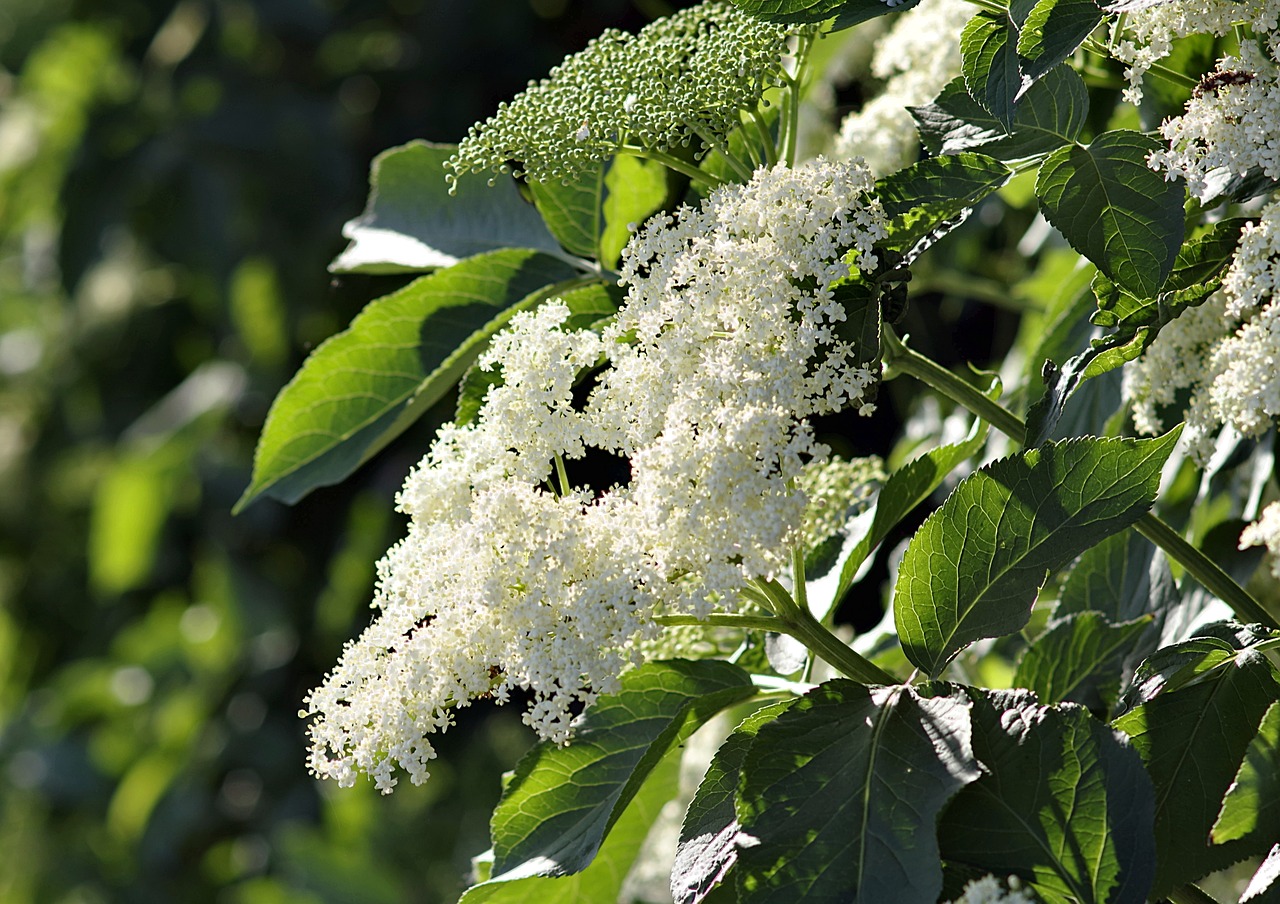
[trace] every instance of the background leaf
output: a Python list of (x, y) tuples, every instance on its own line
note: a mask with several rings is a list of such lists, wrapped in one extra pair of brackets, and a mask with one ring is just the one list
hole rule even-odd
[[(1167, 665), (1162, 685), (1142, 681), (1145, 701), (1112, 723), (1130, 736), (1156, 788), (1157, 873), (1153, 894), (1158, 897), (1253, 853), (1261, 853), (1273, 840), (1268, 837), (1259, 849), (1253, 837), (1216, 846), (1209, 843), (1210, 833), (1220, 811), (1223, 800), (1268, 709), (1280, 698), (1280, 687), (1266, 658), (1256, 654), (1206, 659), (1213, 646), (1202, 637), (1155, 654)], [(1174, 661), (1183, 649), (1194, 654), (1183, 662)]]
[(1020, 661), (1013, 682), (1014, 686), (1031, 690), (1044, 703), (1074, 702), (1105, 713), (1114, 706), (1120, 689), (1126, 656), (1136, 640), (1148, 631), (1154, 616), (1148, 615), (1120, 624), (1112, 624), (1099, 612), (1079, 612), (1054, 622), (1028, 649)]
[(1032, 883), (1045, 901), (1087, 904), (1145, 904), (1154, 873), (1153, 790), (1138, 756), (1105, 725), (1092, 718), (1085, 709), (1073, 706), (1044, 707), (1025, 691), (971, 691), (974, 752), (985, 768), (981, 778), (961, 791), (942, 814), (937, 832), (943, 858), (998, 875), (1015, 874)]
[(343, 234), (351, 243), (329, 266), (334, 273), (395, 273), (451, 266), (464, 258), (505, 247), (528, 248), (560, 255), (559, 247), (535, 209), (521, 198), (512, 179), (499, 179), (491, 187), (484, 176), (474, 175), (458, 180), (454, 194), (450, 195), (443, 164), (455, 152), (457, 146), (416, 141), (380, 153), (371, 164), (369, 198), (363, 215), (344, 224)]
[(739, 848), (737, 869), (739, 898), (743, 904), (804, 901), (903, 904), (936, 900), (942, 881), (933, 821), (948, 799), (981, 773), (970, 749), (968, 701), (954, 697), (921, 698), (911, 688), (868, 688), (840, 678), (817, 687), (771, 723), (761, 727), (747, 755), (739, 787), (738, 816), (743, 831), (755, 839)]
[(1152, 440), (1080, 439), (1050, 444), (986, 466), (961, 482), (940, 508), (927, 519), (912, 539), (900, 565), (893, 601), (896, 626), (908, 659), (934, 677), (956, 653), (976, 639), (1012, 633), (1025, 625), (1038, 590), (1050, 571), (1063, 566), (1079, 553), (1136, 520), (1149, 507), (1157, 494), (1161, 467), (1176, 443), (1177, 431)]
[(918, 124), (922, 143), (935, 154), (950, 155), (965, 151), (977, 151), (1002, 160), (1014, 160), (1048, 153), (1076, 139), (1086, 122), (1089, 108), (1088, 92), (1081, 77), (1071, 67), (1063, 65), (1055, 68), (1033, 85), (1017, 106), (1011, 128), (1007, 133), (1001, 122), (972, 99), (960, 77), (945, 87), (933, 103), (910, 109)]
[(513, 880), (533, 875), (568, 875), (585, 869), (649, 773), (702, 723), (725, 707), (749, 697), (755, 692), (748, 675), (737, 667), (718, 660), (672, 661), (645, 664), (623, 675), (621, 692), (599, 699), (585, 714), (570, 746), (540, 743), (520, 763), (492, 817), (495, 879)]
[(861, 22), (893, 12), (902, 12), (915, 6), (920, 0), (907, 0), (892, 7), (879, 0), (733, 0), (735, 5), (754, 16), (769, 21), (788, 23), (816, 23), (837, 16), (832, 30), (848, 28)]
[(926, 159), (876, 181), (876, 192), (888, 217), (887, 236), (877, 246), (904, 251), (968, 209), (1005, 184), (1011, 174), (1008, 167), (991, 157), (974, 152)]
[(1240, 839), (1254, 833), (1280, 839), (1280, 703), (1272, 703), (1264, 716), (1257, 733), (1247, 749), (1242, 764), (1223, 801), (1222, 807), (1211, 831), (1212, 840), (1218, 844)]
[(509, 249), (484, 254), (420, 278), (399, 291), (370, 303), (352, 322), (349, 328), (320, 344), (274, 401), (255, 452), (253, 480), (237, 505), (238, 510), (263, 493), (292, 504), (316, 487), (338, 483), (395, 437), (447, 391), (515, 311), (545, 299), (548, 284), (571, 279), (576, 271), (563, 261), (532, 250)]
[(738, 845), (741, 834), (735, 808), (735, 799), (743, 764), (759, 729), (786, 711), (794, 701), (785, 700), (762, 708), (742, 721), (724, 742), (714, 756), (686, 812), (671, 874), (671, 889), (675, 904), (697, 904), (722, 882), (736, 861)]
[(1168, 276), (1182, 243), (1185, 187), (1181, 182), (1168, 182), (1145, 164), (1148, 154), (1162, 146), (1157, 140), (1137, 132), (1118, 130), (1100, 134), (1087, 148), (1073, 145), (1054, 152), (1039, 169), (1035, 190), (1045, 216), (1063, 235), (1069, 243), (1121, 287), (1141, 297), (1154, 296)]

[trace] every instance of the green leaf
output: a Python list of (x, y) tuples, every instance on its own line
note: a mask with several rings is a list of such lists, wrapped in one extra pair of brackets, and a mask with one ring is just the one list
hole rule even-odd
[(1016, 49), (1017, 33), (1007, 16), (983, 9), (973, 16), (965, 26), (960, 37), (963, 76), (969, 95), (1010, 132), (1013, 126), (1015, 101), (1030, 84), (1025, 83), (1019, 69), (1019, 62)]
[(548, 229), (566, 251), (581, 258), (596, 259), (598, 252), (598, 238), (603, 230), (604, 164), (600, 163), (567, 184), (557, 181), (546, 182), (528, 181), (528, 189)]
[(614, 268), (619, 260), (621, 252), (630, 239), (633, 226), (641, 226), (645, 220), (664, 206), (668, 196), (667, 170), (662, 164), (627, 155), (620, 155), (614, 158), (605, 176), (605, 196), (603, 204), (604, 230), (599, 239), (599, 262), (605, 267)]
[(471, 887), (457, 904), (582, 904), (593, 902), (618, 900), (626, 877), (655, 821), (679, 783), (679, 756), (668, 755), (654, 769), (612, 828), (593, 861), (582, 871), (571, 876), (551, 877), (534, 876), (511, 880), (496, 878)]
[(890, 13), (903, 12), (917, 5), (920, 0), (907, 0), (891, 6), (882, 0), (733, 0), (734, 5), (756, 17), (767, 21), (796, 24), (823, 22), (833, 16), (837, 17), (832, 30), (844, 29), (876, 17)]
[(934, 677), (956, 653), (975, 640), (1016, 632), (1026, 624), (1037, 593), (1050, 571), (1062, 567), (1086, 549), (1137, 520), (1149, 508), (1158, 490), (1161, 468), (1175, 445), (1179, 429), (1151, 440), (1082, 438), (1048, 445), (988, 465), (963, 480), (914, 535), (900, 565), (893, 601), (896, 626), (908, 659)]
[[(598, 330), (611, 319), (622, 303), (625, 293), (615, 282), (591, 284), (572, 289), (557, 296), (570, 309), (570, 315), (561, 328), (567, 331), (590, 329)], [(490, 386), (502, 385), (501, 367), (483, 371), (474, 362), (466, 371), (459, 385), (455, 422), (461, 426), (475, 422)]]
[(1058, 149), (1040, 166), (1035, 189), (1045, 216), (1064, 236), (1068, 242), (1122, 288), (1140, 297), (1155, 296), (1171, 270), (1182, 243), (1184, 187), (1181, 182), (1167, 182), (1145, 164), (1148, 155), (1162, 146), (1157, 140), (1137, 132), (1121, 130), (1102, 133), (1087, 148), (1075, 145)]
[(1234, 841), (1259, 832), (1268, 837), (1280, 838), (1280, 703), (1272, 703), (1264, 716), (1257, 733), (1247, 750), (1239, 770), (1227, 793), (1211, 833), (1212, 841), (1217, 844)]
[(875, 189), (888, 218), (887, 238), (878, 243), (880, 247), (905, 250), (940, 229), (945, 229), (949, 221), (961, 218), (978, 202), (1005, 184), (1011, 173), (1008, 167), (991, 157), (973, 152), (926, 159), (879, 180)]
[(1223, 276), (1234, 258), (1246, 219), (1228, 219), (1213, 225), (1207, 234), (1187, 244), (1179, 251), (1172, 270), (1158, 294), (1154, 297), (1140, 298), (1123, 290), (1108, 278), (1100, 274), (1094, 280), (1093, 287), (1098, 309), (1091, 318), (1092, 322), (1102, 327), (1113, 327), (1122, 332), (1135, 330), (1143, 326), (1152, 326), (1158, 329), (1175, 318), (1186, 308), (1200, 304), (1220, 288)]
[(742, 831), (754, 840), (740, 847), (735, 871), (741, 904), (797, 901), (902, 904), (936, 900), (943, 883), (933, 820), (949, 799), (981, 774), (970, 748), (969, 702), (961, 697), (922, 698), (906, 687), (870, 688), (839, 678), (814, 689), (773, 722), (761, 727), (746, 757), (739, 786), (737, 812)]
[(1021, 69), (1025, 77), (1036, 80), (1071, 56), (1102, 20), (1103, 13), (1092, 0), (1039, 0), (1023, 22), (1017, 41), (1017, 52), (1021, 60)]
[[(927, 500), (957, 466), (977, 453), (985, 443), (987, 430), (985, 422), (976, 419), (967, 437), (958, 443), (941, 445), (928, 451), (891, 474), (877, 494), (874, 508), (861, 515), (857, 521), (867, 523), (864, 533), (855, 528), (850, 531), (851, 546), (844, 552), (838, 580), (827, 612), (835, 608), (854, 583), (855, 577), (866, 559), (902, 519), (919, 505)], [(993, 384), (990, 394), (998, 396), (1000, 389), (998, 381)], [(822, 618), (826, 614), (815, 612), (816, 617)]]
[(510, 880), (535, 875), (567, 875), (586, 869), (613, 826), (648, 775), (668, 752), (676, 748), (701, 724), (727, 706), (750, 697), (755, 691), (747, 674), (735, 666), (717, 660), (675, 661), (648, 663), (623, 675), (621, 692), (599, 699), (585, 714), (568, 747), (542, 742), (521, 760), (491, 820), (495, 878)]
[(1259, 649), (1275, 644), (1280, 634), (1262, 626), (1241, 626), (1230, 623), (1217, 623), (1204, 626), (1188, 639), (1167, 645), (1151, 655), (1137, 669), (1129, 692), (1124, 699), (1125, 708), (1130, 709), (1155, 699), (1159, 696), (1207, 680), (1219, 680), (1219, 671), (1258, 659)]
[(1071, 614), (1092, 611), (1100, 612), (1112, 623), (1125, 622), (1175, 605), (1179, 598), (1166, 561), (1162, 555), (1157, 556), (1154, 545), (1135, 531), (1116, 533), (1084, 552), (1064, 582), (1054, 614), (1055, 618), (1063, 618)]
[(1031, 883), (1046, 901), (1085, 904), (1144, 904), (1153, 876), (1153, 790), (1139, 757), (1108, 728), (1077, 706), (1045, 707), (1024, 691), (973, 691), (973, 750), (985, 768), (981, 778), (960, 792), (942, 814), (937, 830), (943, 859), (979, 868), (984, 873), (1014, 874)]
[(960, 77), (947, 85), (932, 104), (910, 108), (919, 125), (922, 143), (933, 153), (951, 155), (965, 151), (978, 151), (1002, 160), (1014, 160), (1046, 154), (1076, 139), (1086, 122), (1089, 108), (1088, 92), (1081, 77), (1070, 67), (1063, 65), (1055, 68), (1033, 86), (1017, 107), (1010, 132), (1006, 133), (1002, 124), (969, 96)]
[(1030, 646), (1018, 665), (1013, 685), (1033, 691), (1041, 701), (1051, 704), (1066, 701), (1079, 703), (1096, 710), (1109, 710), (1116, 702), (1122, 678), (1124, 655), (1150, 626), (1154, 616), (1148, 615), (1120, 624), (1111, 624), (1100, 612), (1079, 612), (1056, 621)]
[(450, 266), (464, 258), (506, 247), (529, 248), (559, 255), (560, 249), (533, 207), (521, 198), (513, 181), (506, 179), (489, 186), (483, 177), (460, 178), (454, 194), (450, 196), (443, 163), (455, 152), (457, 146), (415, 141), (380, 153), (371, 164), (370, 195), (364, 214), (344, 225), (342, 234), (352, 241), (330, 266), (331, 272), (390, 273), (418, 271)]
[(760, 728), (786, 711), (794, 701), (787, 700), (764, 707), (746, 718), (729, 736), (715, 754), (686, 812), (671, 873), (671, 886), (675, 904), (697, 904), (722, 882), (737, 860), (738, 844), (741, 833), (735, 809), (735, 798), (743, 764)]
[(1155, 338), (1151, 328), (1142, 328), (1131, 335), (1118, 333), (1093, 341), (1089, 348), (1069, 359), (1061, 368), (1047, 367), (1045, 373), (1045, 394), (1029, 408), (1024, 444), (1033, 447), (1044, 443), (1054, 436), (1069, 401), (1086, 381), (1110, 372), (1141, 355)]
[[(1208, 842), (1224, 798), (1268, 709), (1280, 698), (1280, 687), (1266, 658), (1252, 650), (1237, 656), (1228, 643), (1205, 643), (1222, 638), (1197, 638), (1158, 652), (1144, 666), (1148, 677), (1138, 683), (1145, 701), (1112, 723), (1130, 736), (1156, 787), (1157, 874), (1153, 897), (1164, 897), (1173, 889), (1252, 854), (1262, 852), (1273, 839), (1258, 847), (1253, 837), (1214, 846)], [(1164, 665), (1158, 680), (1152, 674), (1157, 659)]]
[(263, 493), (292, 504), (316, 487), (338, 483), (405, 429), (450, 388), (516, 310), (536, 305), (549, 294), (548, 284), (571, 279), (576, 271), (563, 261), (532, 250), (510, 249), (483, 254), (420, 278), (399, 291), (368, 304), (347, 329), (318, 346), (272, 404), (257, 447), (252, 482), (237, 505), (237, 511)]

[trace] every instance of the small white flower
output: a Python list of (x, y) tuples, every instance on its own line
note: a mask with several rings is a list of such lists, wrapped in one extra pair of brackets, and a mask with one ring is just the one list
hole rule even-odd
[(1280, 502), (1273, 502), (1264, 509), (1257, 521), (1247, 526), (1241, 534), (1239, 541), (1239, 549), (1243, 550), (1255, 546), (1265, 546), (1270, 560), (1270, 567), (1273, 575), (1280, 580)]

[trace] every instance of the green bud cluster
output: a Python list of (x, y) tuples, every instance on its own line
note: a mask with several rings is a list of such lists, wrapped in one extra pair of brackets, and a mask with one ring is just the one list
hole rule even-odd
[(755, 20), (728, 3), (712, 0), (655, 22), (634, 35), (609, 29), (511, 101), (501, 105), (493, 116), (472, 128), (449, 163), (452, 179), (469, 172), (511, 173), (539, 181), (570, 180), (615, 153), (624, 142), (659, 152), (688, 145), (699, 135), (720, 142), (740, 123), (739, 111), (756, 105), (765, 88), (779, 80), (788, 34), (787, 28)]

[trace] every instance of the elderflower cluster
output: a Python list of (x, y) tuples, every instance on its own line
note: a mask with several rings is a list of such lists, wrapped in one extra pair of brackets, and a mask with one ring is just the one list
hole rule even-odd
[(1151, 67), (1172, 54), (1174, 41), (1195, 34), (1209, 34), (1220, 37), (1232, 32), (1237, 25), (1246, 25), (1262, 38), (1263, 45), (1274, 61), (1280, 48), (1280, 34), (1276, 31), (1280, 19), (1280, 0), (1181, 0), (1175, 3), (1152, 4), (1128, 11), (1117, 19), (1112, 38), (1112, 52), (1125, 66), (1129, 86), (1125, 93), (1125, 100), (1137, 105), (1142, 99), (1141, 81)]
[(1241, 534), (1239, 541), (1239, 549), (1243, 550), (1255, 546), (1265, 546), (1270, 557), (1270, 567), (1273, 575), (1280, 580), (1280, 502), (1273, 502), (1263, 510), (1258, 520), (1248, 525)]
[(1280, 414), (1280, 309), (1274, 291), (1280, 279), (1280, 200), (1262, 209), (1257, 222), (1245, 227), (1237, 253), (1218, 293), (1203, 305), (1186, 311), (1163, 329), (1141, 360), (1126, 372), (1126, 395), (1133, 401), (1135, 425), (1141, 432), (1156, 433), (1162, 428), (1155, 408), (1172, 403), (1177, 390), (1191, 388), (1184, 435), (1191, 454), (1202, 463), (1211, 455), (1217, 430), (1226, 423), (1245, 436), (1261, 435)]
[(1020, 881), (1014, 876), (1009, 877), (1007, 891), (1001, 882), (992, 875), (988, 875), (977, 880), (973, 880), (966, 885), (962, 896), (951, 904), (1035, 904), (1037, 899), (1028, 892), (1022, 890)]
[[(559, 301), (516, 316), (480, 363), (503, 370), (471, 425), (446, 425), (399, 495), (398, 506), (412, 517), (408, 534), (379, 562), (375, 620), (306, 702), (313, 772), (350, 786), (363, 771), (385, 792), (396, 785), (398, 769), (420, 784), (435, 753), (429, 736), (450, 726), (453, 709), (483, 697), (505, 702), (517, 688), (533, 697), (524, 719), (543, 738), (564, 743), (580, 708), (618, 687), (618, 677), (656, 637), (656, 614), (703, 614), (734, 604), (746, 581), (778, 573), (802, 529), (807, 496), (796, 484), (807, 462), (826, 458), (804, 418), (864, 402), (875, 375), (851, 363), (854, 351), (835, 334), (845, 312), (833, 297), (833, 283), (849, 274), (846, 258), (872, 268), (871, 244), (883, 234), (883, 213), (867, 193), (872, 179), (863, 167), (818, 160), (797, 169), (761, 169), (747, 185), (718, 188), (699, 208), (656, 217), (633, 235), (623, 266), (626, 301), (604, 334), (564, 329), (570, 310)], [(628, 484), (604, 488), (570, 486), (564, 465), (591, 449), (624, 455), (631, 466)], [(583, 371), (606, 365), (584, 402), (573, 387)]]
[(908, 107), (932, 102), (945, 85), (961, 74), (961, 55), (957, 36), (978, 8), (965, 0), (923, 0), (919, 5), (901, 15), (895, 25), (878, 44), (871, 65), (872, 75), (885, 81), (883, 91), (857, 111), (845, 117), (835, 141), (834, 152), (838, 158), (863, 157), (877, 176), (887, 175), (910, 163), (918, 149), (918, 133)]
[(634, 35), (616, 30), (606, 31), (508, 103), (504, 103), (491, 118), (473, 127), (449, 162), (454, 178), (469, 172), (513, 173), (539, 181), (569, 180), (613, 155), (623, 142), (665, 151), (705, 136), (721, 142), (739, 123), (739, 110), (754, 107), (764, 89), (778, 76), (789, 33), (785, 28), (754, 19), (727, 2), (711, 0), (652, 23)]

